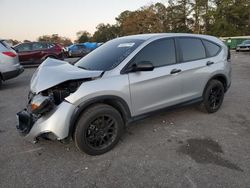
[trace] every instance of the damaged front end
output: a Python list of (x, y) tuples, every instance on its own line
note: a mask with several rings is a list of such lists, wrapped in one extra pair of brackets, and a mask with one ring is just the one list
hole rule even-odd
[[(54, 59), (54, 66), (46, 66), (46, 61), (38, 69), (34, 74), (31, 83), (31, 91), (28, 97), (28, 103), (25, 109), (17, 113), (17, 117), (18, 123), (17, 128), (21, 135), (31, 141), (35, 142), (39, 136), (45, 136), (51, 139), (62, 140), (68, 137), (69, 133), (70, 121), (72, 115), (74, 111), (77, 107), (75, 105), (68, 102), (64, 99), (76, 91), (84, 82), (96, 79), (103, 74), (97, 74), (94, 70), (91, 77), (91, 71), (82, 70), (69, 64), (65, 64), (65, 63)], [(53, 76), (46, 74), (52, 70), (50, 69), (54, 70)], [(57, 75), (56, 80), (50, 80)], [(75, 72), (76, 77), (71, 73)], [(51, 86), (52, 82), (56, 85)], [(72, 74), (71, 78), (67, 76)], [(56, 65), (57, 69), (53, 69)], [(60, 73), (56, 74), (58, 70)], [(66, 76), (62, 76), (64, 73)], [(41, 85), (41, 80), (43, 83)]]

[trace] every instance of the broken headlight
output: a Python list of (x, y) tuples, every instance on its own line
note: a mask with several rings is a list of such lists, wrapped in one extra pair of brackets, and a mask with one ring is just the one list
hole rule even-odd
[(43, 114), (49, 111), (53, 108), (54, 105), (53, 100), (50, 96), (43, 96), (39, 94), (40, 95), (35, 95), (32, 99), (30, 103), (30, 109), (32, 113), (37, 114)]

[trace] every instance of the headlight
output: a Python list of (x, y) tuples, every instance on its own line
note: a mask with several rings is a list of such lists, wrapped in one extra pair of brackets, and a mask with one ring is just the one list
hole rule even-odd
[(53, 108), (54, 105), (52, 100), (51, 97), (47, 96), (37, 95), (33, 97), (33, 100), (32, 98), (30, 105), (31, 103), (31, 109), (32, 113), (37, 114), (43, 114), (49, 111)]

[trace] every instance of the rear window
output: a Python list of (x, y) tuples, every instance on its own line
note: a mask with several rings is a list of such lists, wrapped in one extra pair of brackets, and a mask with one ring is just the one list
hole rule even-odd
[(11, 48), (11, 45), (7, 42), (5, 40), (1, 40), (0, 43), (5, 47), (9, 49)]
[(104, 44), (87, 55), (80, 60), (74, 65), (81, 68), (89, 70), (100, 70), (105, 71), (110, 70), (114, 68), (118, 65), (135, 50), (138, 46), (144, 42), (144, 40), (136, 39), (119, 38), (112, 40)]
[(220, 46), (217, 45), (217, 44), (210, 42), (206, 40), (203, 40), (203, 44), (204, 44), (207, 51), (207, 56), (210, 57), (215, 56), (220, 50)]
[(182, 51), (182, 57), (184, 62), (187, 61), (192, 61), (200, 59), (206, 58), (206, 54), (205, 49), (203, 45), (201, 40), (196, 38), (180, 38), (178, 39), (179, 41), (180, 47)]

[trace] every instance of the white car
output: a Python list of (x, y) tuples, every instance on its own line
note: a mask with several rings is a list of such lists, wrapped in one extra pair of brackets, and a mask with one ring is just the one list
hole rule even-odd
[(24, 71), (23, 67), (21, 66), (19, 62), (18, 55), (15, 51), (15, 50), (11, 48), (9, 44), (4, 40), (1, 40), (0, 38), (0, 85), (2, 84), (2, 80), (3, 81), (16, 77)]

